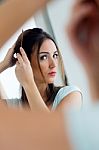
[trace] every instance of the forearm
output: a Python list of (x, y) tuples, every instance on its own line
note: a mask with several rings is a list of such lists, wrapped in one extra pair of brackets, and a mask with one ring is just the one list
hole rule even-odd
[(63, 116), (58, 114), (53, 113), (53, 114), (42, 113), (40, 112), (33, 113), (29, 112), (21, 111), (6, 110), (2, 108), (0, 108), (0, 117), (1, 121), (0, 126), (0, 147), (2, 150), (11, 149), (9, 150), (17, 149), (22, 150), (20, 149), (28, 150), (26, 149), (33, 150), (55, 150), (57, 149), (58, 150), (62, 149), (63, 150), (67, 149), (70, 150), (70, 147), (67, 139), (68, 137), (68, 133), (65, 131), (64, 126)]
[(0, 38), (0, 48), (4, 43), (18, 28), (30, 17), (31, 17), (36, 10), (44, 6), (49, 0), (31, 0), (27, 1), (27, 0), (26, 1), (22, 0), (10, 0), (4, 3), (5, 4), (0, 5), (0, 21), (1, 19), (0, 26), (0, 36), (3, 38)]
[(5, 61), (1, 61), (0, 64), (0, 73), (2, 73), (5, 69), (6, 71), (7, 67), (4, 62)]
[(8, 98), (3, 86), (0, 81), (0, 99), (7, 99)]
[(33, 82), (34, 83), (30, 82), (32, 83), (26, 86), (24, 86), (24, 90), (25, 90), (28, 101), (30, 105), (31, 110), (35, 110), (33, 111), (37, 110), (41, 111), (45, 111), (49, 112), (49, 110), (41, 96), (35, 83)]

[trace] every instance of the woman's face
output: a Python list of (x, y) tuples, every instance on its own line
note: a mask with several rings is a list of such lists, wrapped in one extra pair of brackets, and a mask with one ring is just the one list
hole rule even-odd
[[(57, 72), (57, 68), (58, 64), (59, 54), (53, 41), (49, 39), (46, 39), (42, 44), (39, 51), (39, 60), (40, 66), (42, 73), (41, 75), (41, 73), (39, 67), (37, 59), (37, 52), (34, 52), (31, 57), (31, 64), (33, 71), (35, 81), (39, 83), (42, 83), (46, 81), (47, 84), (52, 83), (53, 83)], [(43, 79), (42, 75), (43, 74), (44, 78)]]

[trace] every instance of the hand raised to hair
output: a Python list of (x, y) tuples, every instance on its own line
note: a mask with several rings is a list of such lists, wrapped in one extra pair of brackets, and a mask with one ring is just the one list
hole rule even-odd
[(73, 9), (71, 20), (69, 24), (67, 29), (68, 35), (74, 50), (78, 57), (83, 63), (87, 68), (88, 70), (90, 64), (91, 68), (93, 64), (93, 67), (97, 65), (98, 67), (99, 65), (99, 30), (99, 0), (84, 0), (77, 0), (77, 1), (74, 8)]
[(17, 53), (17, 59), (16, 66), (15, 70), (16, 76), (18, 80), (23, 87), (29, 85), (34, 81), (33, 72), (31, 67), (30, 62), (28, 59), (26, 54), (23, 48), (20, 48), (20, 53), (22, 54)]
[(14, 66), (16, 62), (16, 60), (13, 55), (14, 51), (14, 49), (15, 45), (13, 45), (8, 51), (3, 61), (3, 62), (7, 69), (8, 68)]

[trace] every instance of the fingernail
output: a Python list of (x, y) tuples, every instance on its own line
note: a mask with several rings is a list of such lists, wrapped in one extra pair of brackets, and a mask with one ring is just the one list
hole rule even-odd
[(24, 48), (20, 47), (20, 51), (21, 50)]

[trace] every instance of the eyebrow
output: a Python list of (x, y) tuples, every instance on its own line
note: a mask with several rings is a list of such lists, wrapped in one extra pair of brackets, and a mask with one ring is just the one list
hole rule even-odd
[[(38, 54), (49, 54), (49, 52), (41, 52)], [(58, 52), (59, 51), (55, 51), (54, 53)]]

